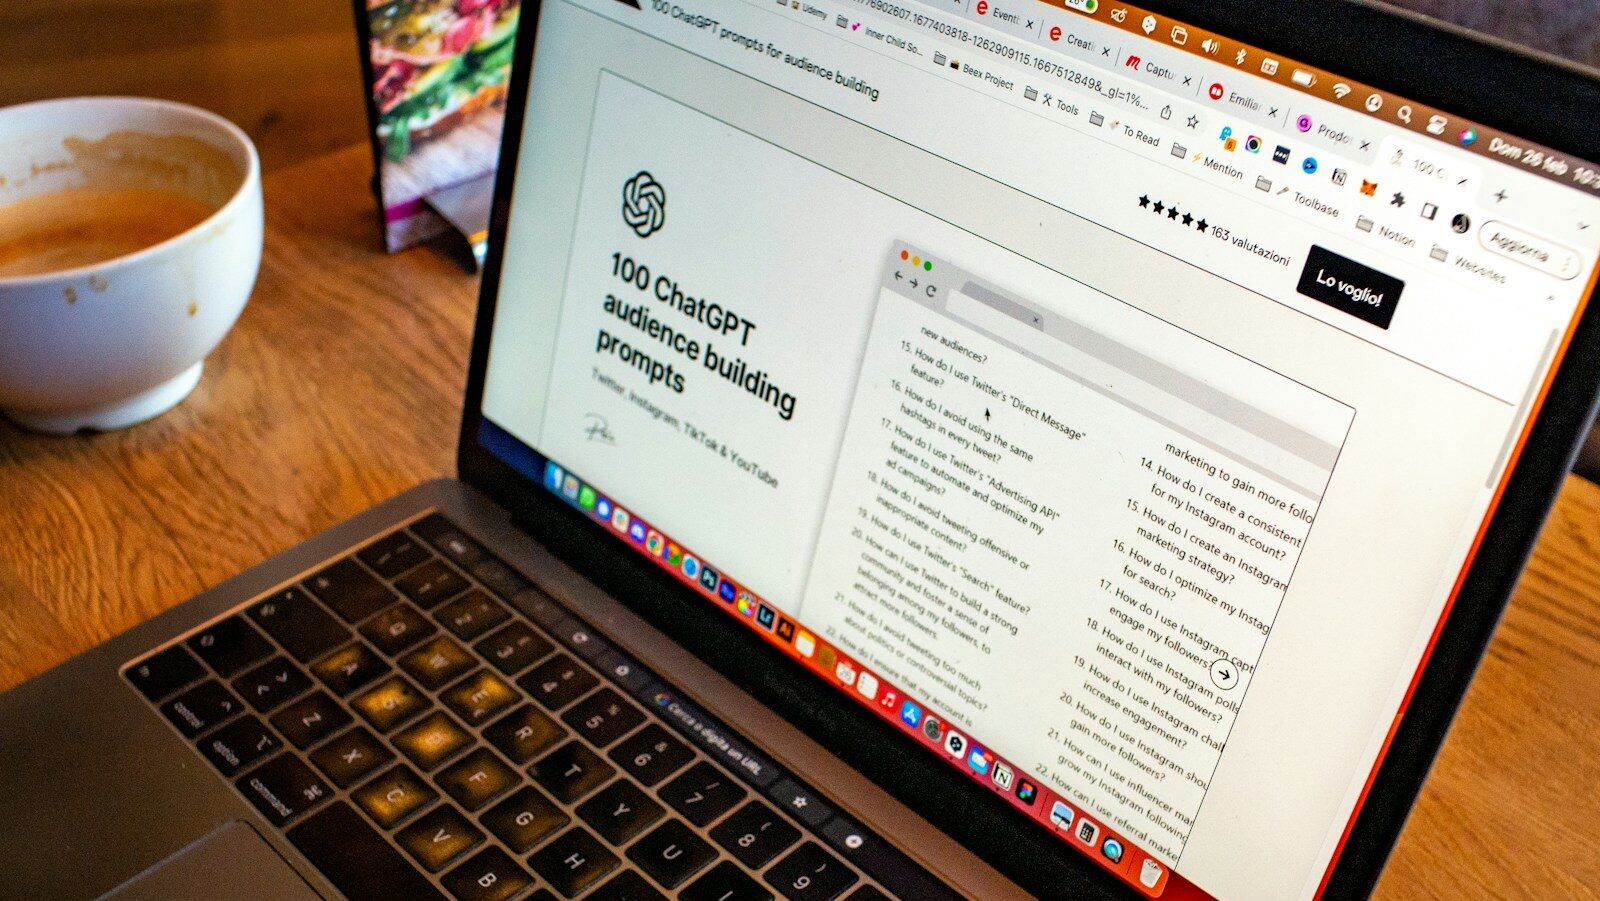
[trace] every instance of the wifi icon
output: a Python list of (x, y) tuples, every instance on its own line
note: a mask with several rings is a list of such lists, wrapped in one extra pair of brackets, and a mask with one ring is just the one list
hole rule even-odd
[(1332, 89), (1334, 94), (1337, 99), (1342, 99), (1351, 92), (1352, 88), (1347, 84), (1341, 82), (1335, 84)]

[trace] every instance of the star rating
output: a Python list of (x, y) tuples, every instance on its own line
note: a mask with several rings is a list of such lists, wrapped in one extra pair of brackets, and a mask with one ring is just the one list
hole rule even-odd
[(1203, 218), (1195, 216), (1192, 212), (1180, 209), (1178, 204), (1165, 202), (1161, 200), (1154, 200), (1147, 194), (1142, 194), (1137, 200), (1138, 206), (1142, 209), (1148, 209), (1159, 216), (1163, 214), (1171, 221), (1179, 221), (1186, 228), (1192, 226), (1202, 233), (1206, 233), (1210, 227), (1209, 223)]

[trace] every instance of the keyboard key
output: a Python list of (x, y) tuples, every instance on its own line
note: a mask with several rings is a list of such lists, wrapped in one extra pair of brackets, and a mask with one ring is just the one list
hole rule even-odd
[(438, 628), (408, 604), (400, 602), (383, 611), (361, 626), (360, 633), (387, 655), (396, 656), (436, 632)]
[(392, 743), (415, 764), (424, 771), (430, 771), (461, 750), (471, 744), (473, 737), (442, 712), (434, 712), (413, 725), (391, 736)]
[(667, 897), (653, 887), (640, 875), (635, 871), (625, 870), (588, 897), (588, 901), (667, 901)]
[(519, 775), (504, 764), (488, 749), (478, 748), (442, 771), (435, 778), (436, 784), (469, 811), (475, 811), (520, 782)]
[(215, 731), (200, 743), (200, 750), (224, 776), (230, 776), (251, 763), (280, 747), (280, 741), (256, 717), (247, 715)]
[(686, 888), (678, 897), (683, 901), (772, 901), (772, 893), (753, 879), (735, 864), (729, 861), (723, 861)]
[(627, 856), (657, 882), (669, 889), (675, 889), (717, 857), (716, 851), (680, 820), (670, 819), (628, 848)]
[(161, 711), (185, 737), (192, 738), (222, 722), (240, 711), (243, 706), (226, 688), (216, 681), (208, 680), (176, 697), (162, 706)]
[(439, 697), (442, 702), (471, 726), (483, 723), (511, 705), (521, 700), (521, 695), (491, 671), (484, 669), (470, 676), (443, 692)]
[(437, 872), (483, 841), (485, 835), (461, 814), (448, 804), (444, 803), (395, 835), (397, 842), (431, 872)]
[(567, 711), (561, 718), (581, 736), (603, 749), (624, 736), (644, 720), (644, 714), (610, 688), (602, 688)]
[(444, 886), (460, 901), (506, 901), (533, 884), (533, 878), (500, 849), (491, 847), (478, 853), (443, 878)]
[(398, 899), (421, 901), (444, 901), (444, 896), (346, 803), (338, 802), (319, 811), (288, 831), (287, 838), (349, 901), (391, 901)]
[(180, 688), (205, 676), (207, 672), (193, 656), (181, 646), (173, 646), (127, 669), (127, 676), (134, 686), (151, 701), (157, 703)]
[(285, 707), (271, 718), (271, 723), (278, 731), (298, 748), (306, 749), (352, 722), (351, 716), (324, 692), (318, 691)]
[(442, 560), (434, 559), (417, 567), (395, 581), (395, 587), (424, 609), (430, 609), (464, 591), (468, 586), (467, 580)]
[(289, 588), (255, 605), (249, 612), (251, 619), (301, 662), (308, 662), (347, 640), (350, 633), (300, 588)]
[(869, 884), (861, 886), (849, 895), (847, 901), (894, 901), (881, 890)]
[(525, 853), (546, 837), (569, 823), (569, 817), (534, 787), (525, 786), (484, 814), (481, 819), (484, 826), (517, 855)]
[(552, 651), (554, 646), (525, 623), (516, 621), (475, 645), (477, 651), (503, 674), (509, 677), (514, 676)]
[(625, 694), (637, 695), (654, 681), (654, 676), (646, 669), (615, 651), (608, 651), (595, 660), (596, 666), (606, 675), (616, 680), (624, 690)]
[(357, 726), (329, 742), (311, 755), (312, 762), (341, 788), (349, 788), (377, 768), (394, 759), (394, 753), (381, 743), (365, 728)]
[(437, 551), (465, 569), (480, 561), (488, 558), (488, 554), (483, 548), (450, 522), (436, 513), (410, 526), (410, 531), (420, 537)]
[(530, 861), (535, 871), (565, 897), (573, 899), (613, 870), (619, 863), (618, 858), (583, 827), (575, 827), (533, 855)]
[(513, 598), (531, 587), (529, 582), (509, 567), (495, 559), (484, 559), (471, 566), (469, 571), (482, 583), (502, 598)]
[(391, 579), (411, 568), (431, 558), (431, 554), (418, 542), (404, 531), (399, 531), (379, 540), (357, 552), (357, 556), (384, 578)]
[(712, 829), (710, 835), (720, 845), (747, 867), (759, 870), (794, 843), (800, 836), (799, 830), (762, 802), (753, 800)]
[(481, 590), (474, 589), (434, 611), (434, 617), (460, 640), (471, 642), (510, 618), (509, 612)]
[(587, 692), (598, 683), (597, 678), (579, 665), (567, 654), (557, 654), (520, 678), (517, 683), (548, 709), (558, 711)]
[(764, 880), (790, 901), (831, 901), (859, 880), (858, 876), (845, 865), (815, 842), (807, 841), (765, 874)]
[(558, 748), (533, 766), (529, 773), (560, 802), (569, 804), (574, 803), (595, 789), (615, 772), (613, 768), (582, 744), (572, 741)]
[(659, 790), (660, 797), (693, 824), (702, 827), (707, 825), (744, 799), (746, 792), (729, 776), (709, 762), (700, 761)]
[(608, 842), (614, 845), (624, 845), (660, 818), (665, 811), (661, 806), (626, 779), (618, 779), (577, 808), (577, 814)]
[[(548, 629), (566, 617), (565, 611), (546, 593), (530, 585), (517, 592), (502, 596), (509, 597), (510, 604), (519, 611), (529, 616), (535, 623)], [(493, 588), (493, 584), (479, 575), (481, 581)]]
[(267, 713), (313, 687), (310, 679), (294, 664), (281, 655), (233, 680), (233, 689), (258, 712)]
[(357, 641), (323, 658), (311, 667), (314, 674), (337, 695), (345, 696), (368, 684), (389, 671), (389, 666), (364, 644)]
[(813, 826), (821, 826), (831, 815), (831, 810), (810, 791), (787, 779), (783, 779), (768, 789), (768, 795), (790, 814)]
[(281, 754), (237, 781), (238, 788), (267, 820), (276, 826), (282, 826), (297, 816), (320, 804), (331, 796), (331, 789), (317, 777), (313, 771), (292, 754)]
[(609, 757), (646, 786), (654, 786), (694, 758), (694, 754), (684, 743), (673, 737), (660, 725), (651, 723), (610, 751)]
[(188, 640), (187, 646), (223, 678), (232, 677), (244, 669), (265, 659), (273, 653), (272, 645), (241, 616), (234, 616), (208, 627)]
[(381, 827), (390, 828), (438, 797), (437, 792), (408, 767), (401, 764), (384, 773), (354, 792), (352, 797), (373, 819)]
[(401, 658), (398, 664), (427, 690), (434, 691), (471, 669), (476, 663), (475, 658), (449, 637), (440, 635), (432, 639)]
[(567, 733), (556, 722), (531, 705), (524, 705), (487, 727), (482, 734), (485, 738), (517, 765), (523, 765), (564, 737)]
[(351, 703), (358, 713), (380, 732), (387, 732), (430, 706), (428, 700), (418, 689), (401, 677), (395, 676), (380, 683), (375, 687), (353, 699)]
[(353, 625), (393, 603), (396, 599), (391, 591), (352, 558), (345, 558), (333, 564), (310, 577), (304, 584), (314, 595), (347, 622)]
[(589, 627), (567, 616), (558, 622), (552, 629), (557, 638), (564, 641), (585, 659), (593, 661), (611, 650), (610, 646), (591, 631)]

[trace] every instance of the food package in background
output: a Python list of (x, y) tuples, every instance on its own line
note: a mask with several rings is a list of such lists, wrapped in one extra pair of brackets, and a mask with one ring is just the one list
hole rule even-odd
[(375, 186), (383, 213), (386, 247), (393, 252), (448, 230), (450, 224), (429, 207), (427, 200), (438, 192), (476, 181), (488, 185), (497, 160), (521, 0), (357, 0), (357, 17), (365, 48), (365, 71), (371, 101), (369, 105), (377, 171)]

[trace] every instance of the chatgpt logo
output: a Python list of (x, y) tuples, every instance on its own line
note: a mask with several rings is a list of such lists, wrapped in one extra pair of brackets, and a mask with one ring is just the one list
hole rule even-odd
[(625, 222), (642, 238), (647, 238), (665, 225), (666, 194), (663, 186), (647, 171), (642, 170), (624, 183), (622, 193), (622, 215)]

